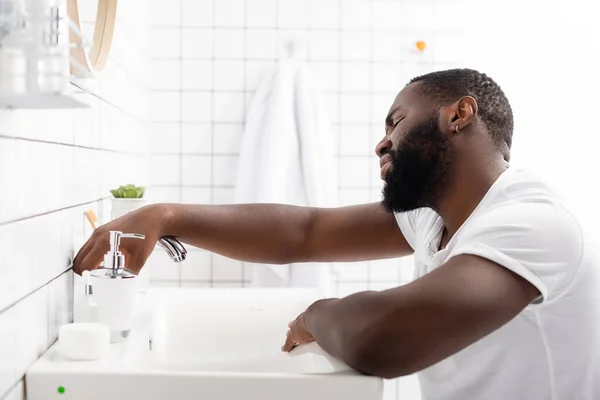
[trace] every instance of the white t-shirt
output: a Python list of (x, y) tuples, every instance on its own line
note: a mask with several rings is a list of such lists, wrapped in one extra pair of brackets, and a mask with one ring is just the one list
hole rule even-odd
[(561, 204), (557, 196), (542, 182), (529, 172), (510, 169), (502, 174), (489, 190), (480, 203), (442, 251), (438, 249), (444, 225), (439, 215), (428, 207), (395, 215), (401, 230), (415, 252), (415, 278), (422, 277), (458, 254), (472, 254), (489, 259), (523, 277), (538, 289), (542, 295), (507, 324), (452, 356), (418, 373), (423, 400), (600, 400), (600, 260), (593, 251), (593, 247), (585, 242), (579, 223)]

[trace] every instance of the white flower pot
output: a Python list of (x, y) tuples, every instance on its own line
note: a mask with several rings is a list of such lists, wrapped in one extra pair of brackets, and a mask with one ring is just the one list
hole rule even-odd
[(116, 219), (130, 212), (140, 208), (148, 204), (148, 200), (141, 198), (112, 198), (111, 220)]

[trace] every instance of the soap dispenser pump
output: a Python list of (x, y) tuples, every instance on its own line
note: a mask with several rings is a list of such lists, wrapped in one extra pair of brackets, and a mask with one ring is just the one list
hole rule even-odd
[(119, 251), (120, 241), (125, 238), (145, 239), (145, 235), (132, 233), (123, 233), (119, 231), (110, 231), (110, 249), (104, 256), (103, 267), (90, 272), (93, 280), (94, 294), (98, 308), (97, 317), (97, 322), (107, 325), (110, 331), (110, 342), (121, 342), (127, 339), (133, 324), (137, 287), (137, 275), (125, 268), (125, 256)]

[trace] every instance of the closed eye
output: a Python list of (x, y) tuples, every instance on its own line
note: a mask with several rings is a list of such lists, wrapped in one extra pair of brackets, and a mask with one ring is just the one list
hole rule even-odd
[(393, 123), (386, 127), (386, 134), (393, 132), (393, 131), (397, 126), (405, 117), (402, 117), (395, 121), (390, 121)]

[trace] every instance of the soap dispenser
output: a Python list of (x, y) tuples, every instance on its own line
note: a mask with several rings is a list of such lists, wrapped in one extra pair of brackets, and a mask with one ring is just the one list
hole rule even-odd
[(103, 267), (91, 272), (94, 295), (97, 305), (97, 322), (108, 326), (110, 333), (110, 341), (113, 343), (125, 341), (129, 335), (133, 322), (135, 309), (137, 285), (137, 275), (125, 268), (125, 257), (119, 249), (121, 239), (129, 238), (138, 239), (145, 239), (145, 235), (123, 233), (119, 231), (110, 231), (110, 249), (104, 256)]

